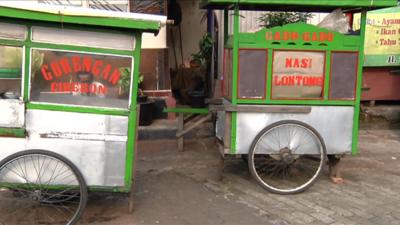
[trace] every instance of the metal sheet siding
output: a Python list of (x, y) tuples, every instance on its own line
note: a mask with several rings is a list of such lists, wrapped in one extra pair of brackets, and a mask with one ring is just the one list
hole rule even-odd
[(312, 106), (311, 112), (302, 114), (276, 113), (238, 113), (237, 118), (237, 123), (236, 154), (247, 154), (254, 139), (261, 130), (272, 123), (283, 120), (296, 120), (304, 122), (308, 124), (317, 130), (324, 140), (328, 154), (336, 154), (351, 153), (353, 120), (354, 108), (352, 107), (336, 106)]
[(27, 110), (26, 119), (26, 128), (28, 133), (47, 134), (58, 134), (95, 135), (109, 135), (126, 136), (127, 132), (128, 116), (95, 115), (95, 114), (69, 112), (38, 110)]
[(40, 149), (55, 152), (65, 157), (70, 160), (79, 168), (85, 179), (88, 186), (124, 187), (127, 135), (128, 116), (99, 115), (83, 113), (51, 111), (43, 110), (27, 110), (26, 117), (26, 128), (28, 135), (26, 138), (0, 138), (0, 144), (3, 148), (0, 152), (0, 160), (14, 153), (30, 149)]
[(0, 99), (0, 127), (11, 127), (16, 128), (23, 127), (23, 126), (25, 122), (24, 118), (24, 114), (25, 110), (24, 103), (18, 100), (4, 99)]
[(67, 158), (78, 167), (88, 185), (93, 186), (121, 187), (124, 186), (126, 142), (112, 142), (81, 140), (55, 139), (41, 138), (35, 135), (25, 139), (17, 138), (0, 138), (0, 144), (2, 147), (2, 151), (0, 151), (0, 160), (14, 153), (30, 149), (39, 149), (51, 151), (59, 154)]

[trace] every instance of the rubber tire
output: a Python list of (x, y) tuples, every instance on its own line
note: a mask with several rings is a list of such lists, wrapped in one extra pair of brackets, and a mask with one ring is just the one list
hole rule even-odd
[(59, 154), (50, 151), (34, 149), (32, 150), (28, 150), (19, 152), (11, 155), (0, 161), (0, 169), (1, 169), (3, 165), (12, 160), (19, 157), (28, 155), (37, 154), (46, 155), (57, 159), (64, 163), (70, 168), (77, 178), (79, 183), (81, 193), (80, 202), (79, 208), (72, 218), (67, 224), (68, 225), (74, 225), (78, 222), (84, 211), (87, 203), (88, 195), (88, 189), (85, 181), (82, 174), (81, 173), (77, 167), (69, 160), (63, 156)]
[[(257, 182), (260, 186), (272, 193), (280, 194), (283, 195), (294, 194), (303, 192), (307, 189), (314, 184), (314, 183), (320, 176), (323, 170), (327, 156), (326, 151), (326, 147), (323, 139), (319, 133), (315, 129), (309, 125), (303, 122), (295, 120), (282, 120), (269, 125), (259, 132), (252, 142), (248, 156), (248, 163), (249, 169), (253, 177)], [(307, 185), (300, 189), (293, 191), (278, 191), (267, 186), (261, 181), (255, 169), (254, 162), (254, 156), (255, 146), (260, 138), (269, 130), (275, 127), (284, 124), (294, 124), (302, 126), (314, 133), (319, 140), (322, 146), (323, 155), (322, 159), (321, 166), (314, 179)]]

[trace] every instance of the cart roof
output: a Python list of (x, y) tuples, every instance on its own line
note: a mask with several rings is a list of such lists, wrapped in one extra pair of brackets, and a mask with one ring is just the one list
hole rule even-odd
[(157, 33), (161, 26), (165, 25), (167, 18), (164, 16), (145, 14), (135, 13), (119, 12), (86, 8), (80, 7), (43, 4), (25, 1), (0, 1), (0, 18), (21, 19), (33, 21), (50, 22), (64, 24), (98, 26), (106, 28), (110, 28), (126, 30), (141, 30), (143, 31)]
[(349, 9), (358, 9), (363, 8), (372, 9), (388, 7), (395, 6), (397, 5), (397, 0), (202, 0), (201, 6), (202, 8), (217, 9), (222, 9), (227, 7), (233, 4), (239, 4), (240, 9), (247, 10), (257, 10), (280, 11), (288, 11), (321, 12), (330, 12), (335, 9), (340, 8), (344, 10)]

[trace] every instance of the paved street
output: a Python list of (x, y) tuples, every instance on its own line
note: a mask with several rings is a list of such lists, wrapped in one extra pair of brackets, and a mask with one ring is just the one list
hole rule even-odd
[(341, 185), (332, 184), (327, 177), (327, 169), (320, 180), (304, 193), (286, 196), (271, 194), (259, 187), (251, 177), (246, 164), (240, 159), (227, 162), (223, 180), (217, 180), (218, 164), (218, 155), (213, 138), (208, 138), (185, 141), (185, 153), (178, 152), (175, 141), (148, 141), (139, 143), (139, 151), (135, 191), (135, 211), (132, 215), (127, 212), (127, 197), (120, 195), (103, 196), (92, 195), (83, 224), (125, 225), (132, 224), (172, 224), (176, 225), (237, 224), (363, 224), (383, 224), (394, 225), (400, 223), (400, 130), (362, 130), (360, 138), (360, 155), (346, 157), (343, 162), (345, 183)]

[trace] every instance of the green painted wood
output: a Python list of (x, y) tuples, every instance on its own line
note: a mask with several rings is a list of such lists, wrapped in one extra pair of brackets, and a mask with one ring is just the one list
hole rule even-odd
[(273, 77), (273, 73), (272, 69), (273, 61), (271, 60), (269, 60), (273, 58), (273, 53), (272, 49), (269, 49), (268, 52), (268, 56), (267, 60), (268, 65), (267, 70), (267, 76), (266, 93), (266, 101), (270, 101), (271, 99), (271, 90)]
[(199, 7), (206, 8), (213, 8), (217, 9), (224, 8), (233, 4), (239, 4), (241, 7), (241, 9), (265, 9), (281, 11), (289, 11), (292, 9), (296, 9), (299, 11), (313, 11), (317, 12), (320, 11), (322, 12), (331, 11), (337, 8), (347, 9), (360, 8), (374, 9), (395, 6), (397, 5), (397, 0), (202, 0)]
[(31, 27), (32, 26), (28, 25), (28, 32), (26, 42), (25, 40), (24, 45), (29, 45), (24, 48), (25, 49), (23, 57), (24, 57), (24, 70), (22, 94), (24, 101), (24, 102), (28, 102), (30, 93), (30, 71), (31, 51), (31, 46), (30, 48), (32, 34)]
[[(127, 193), (131, 190), (125, 187), (99, 186), (90, 186), (89, 185), (88, 190), (92, 192), (113, 192), (115, 193), (120, 192)], [(61, 190), (70, 189), (75, 186), (69, 185), (41, 185), (40, 188), (45, 188), (49, 190)], [(30, 190), (37, 188), (38, 185), (32, 184), (18, 184), (18, 187)], [(14, 188), (16, 184), (6, 183), (0, 183), (0, 188)]]
[(126, 187), (117, 187), (99, 186), (89, 186), (88, 189), (91, 192), (105, 192), (122, 193), (128, 193), (132, 190), (130, 188)]
[(150, 32), (157, 32), (161, 26), (159, 22), (140, 19), (110, 18), (104, 17), (82, 16), (77, 16), (54, 14), (50, 13), (33, 11), (21, 9), (17, 9), (0, 6), (0, 17), (14, 19), (20, 19), (34, 21), (38, 21), (51, 22), (61, 24), (67, 24), (84, 25), (104, 27), (117, 28), (125, 29), (130, 30), (142, 30)]
[(249, 103), (256, 104), (266, 104), (267, 101), (264, 99), (246, 99), (242, 98), (244, 99), (239, 99), (237, 100), (237, 104), (245, 104)]
[[(283, 45), (278, 45), (271, 48), (282, 50), (297, 50), (316, 51), (327, 51), (334, 50), (329, 48), (321, 46), (305, 46), (301, 45), (297, 46)], [(259, 43), (257, 44), (246, 44), (240, 43), (240, 47), (239, 48), (250, 48), (260, 49), (267, 48), (269, 47), (264, 44)], [(334, 48), (335, 51), (358, 51), (359, 49), (359, 47), (351, 47), (341, 46), (343, 47)]]
[(21, 78), (21, 70), (19, 69), (4, 68), (0, 68), (0, 79), (3, 78)]
[[(237, 104), (238, 96), (237, 92), (238, 82), (239, 48), (239, 31), (240, 33), (239, 26), (240, 18), (239, 9), (238, 5), (236, 5), (234, 10), (233, 27), (233, 41), (232, 64), (233, 67), (232, 72), (232, 96), (231, 102), (232, 106)], [(231, 121), (231, 141), (230, 145), (231, 151), (230, 150), (231, 155), (236, 153), (236, 148), (237, 126), (237, 114), (236, 112), (232, 112)]]
[(22, 41), (12, 40), (4, 39), (0, 39), (0, 45), (7, 45), (20, 47), (24, 45), (24, 42)]
[(235, 154), (236, 152), (236, 146), (237, 128), (237, 112), (232, 112), (231, 115), (231, 137), (230, 150), (230, 154)]
[(131, 102), (130, 109), (128, 125), (128, 137), (126, 153), (125, 172), (125, 187), (129, 189), (131, 188), (133, 181), (133, 171), (135, 159), (136, 146), (137, 136), (137, 129), (138, 121), (137, 123), (138, 115), (137, 99), (138, 87), (138, 82), (140, 73), (139, 68), (140, 68), (141, 52), (141, 44), (142, 40), (141, 37), (141, 33), (137, 32), (135, 35), (136, 40), (135, 45), (135, 51), (133, 54), (134, 58), (134, 62), (133, 71), (131, 71), (131, 82), (133, 82), (132, 89), (130, 95)]
[[(324, 28), (320, 28), (314, 25), (303, 23), (295, 23), (271, 28), (270, 29), (264, 28), (254, 33), (240, 33), (238, 38), (239, 38), (240, 47), (245, 47), (250, 46), (266, 48), (303, 49), (321, 49), (325, 50), (334, 49), (359, 49), (361, 42), (361, 37), (358, 35), (347, 35), (332, 31)], [(327, 35), (333, 35), (333, 40), (331, 41), (327, 40)], [(298, 39), (292, 39), (292, 34), (298, 34)]]
[(258, 101), (251, 100), (245, 99), (239, 99), (237, 104), (257, 104), (278, 105), (303, 105), (334, 106), (353, 106), (357, 103), (353, 100), (328, 100), (330, 101), (324, 100), (266, 100), (262, 102)]
[[(298, 104), (339, 105), (355, 105), (354, 101), (343, 101), (329, 100), (330, 74), (330, 67), (331, 51), (359, 51), (362, 44), (361, 36), (355, 35), (345, 35), (337, 32), (333, 32), (326, 29), (303, 23), (295, 23), (269, 29), (264, 28), (254, 33), (240, 33), (232, 35), (233, 43), (233, 50), (235, 54), (235, 37), (238, 37), (238, 49), (267, 49), (268, 53), (267, 90), (267, 95), (265, 100), (236, 99), (237, 96), (233, 96), (232, 102), (238, 101), (238, 103), (249, 103), (272, 104), (280, 103), (285, 104)], [(313, 51), (322, 51), (326, 52), (325, 76), (324, 91), (324, 96), (323, 100), (271, 100), (272, 73), (273, 55), (274, 50), (290, 50)], [(238, 64), (234, 60), (233, 67), (237, 68)], [(238, 80), (233, 73), (233, 81)], [(292, 34), (296, 34), (296, 38), (292, 38)], [(332, 38), (327, 38), (329, 36)]]
[(26, 130), (23, 128), (8, 128), (0, 127), (0, 137), (10, 137), (25, 138), (26, 136)]
[[(359, 56), (358, 69), (357, 79), (356, 96), (356, 101), (353, 120), (352, 143), (352, 154), (357, 154), (358, 152), (358, 131), (359, 127), (360, 105), (361, 96), (362, 78), (362, 74), (364, 58), (364, 54), (362, 54), (364, 51), (364, 44), (360, 46), (359, 52), (360, 52)], [(361, 30), (360, 34), (361, 38), (361, 44), (362, 42), (363, 44), (365, 39), (366, 29), (366, 19), (367, 21), (366, 15), (366, 11), (364, 11), (361, 15)]]
[(168, 113), (178, 113), (195, 114), (208, 114), (210, 112), (208, 108), (193, 108), (183, 107), (181, 108), (165, 108), (163, 111), (163, 112)]
[(79, 106), (65, 105), (56, 105), (40, 103), (35, 103), (29, 102), (27, 103), (26, 104), (26, 108), (29, 109), (45, 110), (56, 111), (74, 112), (81, 113), (97, 114), (106, 115), (127, 116), (129, 115), (129, 110), (119, 109), (102, 108), (86, 107)]
[(325, 72), (324, 85), (323, 94), (323, 98), (325, 101), (329, 101), (329, 93), (330, 85), (331, 67), (331, 51), (327, 51), (325, 57), (326, 57)]
[(239, 19), (239, 8), (236, 6), (234, 10), (233, 19), (233, 39), (232, 60), (232, 70), (231, 91), (232, 103), (234, 106), (237, 102), (238, 94), (237, 95), (238, 81), (238, 77), (239, 69), (238, 71), (239, 59)]

